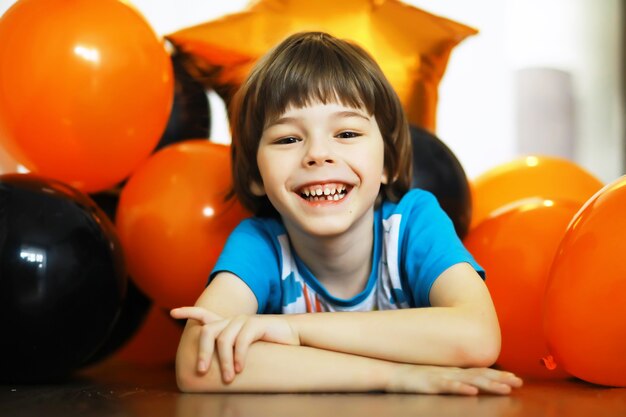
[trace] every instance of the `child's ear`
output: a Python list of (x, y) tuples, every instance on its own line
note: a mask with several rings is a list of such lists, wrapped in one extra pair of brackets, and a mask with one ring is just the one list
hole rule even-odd
[(382, 176), (381, 177), (381, 184), (387, 185), (388, 183), (388, 177), (386, 172), (383, 172)]
[(266, 194), (264, 188), (264, 186), (260, 183), (256, 181), (252, 181), (250, 184), (250, 190), (252, 194), (258, 197), (262, 197)]

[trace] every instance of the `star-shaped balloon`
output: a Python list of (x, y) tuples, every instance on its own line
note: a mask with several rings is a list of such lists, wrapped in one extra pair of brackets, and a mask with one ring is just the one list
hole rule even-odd
[(434, 131), (439, 82), (444, 74), (450, 53), (457, 44), (470, 35), (477, 34), (476, 30), (448, 19), (436, 16), (396, 0), (316, 0), (261, 0), (252, 4), (244, 11), (175, 32), (167, 37), (177, 48), (188, 56), (188, 67), (206, 86), (214, 89), (228, 102), (246, 76), (257, 59), (282, 40), (293, 33), (304, 31), (325, 31), (336, 37), (351, 40), (363, 47), (374, 57), (397, 92), (411, 123)]

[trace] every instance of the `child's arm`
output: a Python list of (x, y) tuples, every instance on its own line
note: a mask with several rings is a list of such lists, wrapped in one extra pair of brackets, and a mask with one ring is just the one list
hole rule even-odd
[(294, 339), (301, 345), (404, 363), (467, 367), (486, 367), (494, 363), (499, 353), (500, 345), (500, 334), (496, 316), (491, 299), (483, 281), (469, 265), (462, 263), (449, 268), (435, 281), (430, 296), (432, 308), (424, 308), (369, 312), (324, 313), (275, 316), (252, 316), (221, 320), (210, 324), (211, 334), (205, 334), (205, 345), (212, 345), (216, 337), (220, 338), (222, 352), (223, 372), (233, 374), (234, 369), (244, 367), (248, 346), (257, 339), (286, 344), (294, 344)]
[[(276, 343), (258, 342), (251, 345), (248, 351), (245, 370), (239, 374), (232, 383), (224, 383), (221, 377), (219, 355), (215, 350), (211, 355), (211, 365), (206, 373), (198, 371), (198, 363), (200, 336), (203, 327), (199, 321), (189, 320), (181, 339), (176, 362), (176, 371), (179, 388), (184, 391), (259, 391), (272, 392), (291, 391), (362, 391), (381, 390), (394, 392), (477, 394), (478, 391), (505, 394), (513, 387), (521, 385), (521, 381), (510, 374), (489, 369), (469, 369), (408, 365), (327, 350), (301, 346), (290, 346)], [(239, 279), (218, 276), (199, 299), (197, 305), (223, 317), (232, 317), (242, 314), (254, 314), (256, 310), (256, 300), (248, 287)]]
[(430, 294), (431, 307), (370, 312), (309, 314), (287, 316), (288, 321), (295, 329), (303, 345), (408, 363), (468, 367), (480, 367), (491, 366), (498, 357), (500, 350), (500, 332), (497, 318), (490, 295), (484, 282), (469, 264), (461, 263), (449, 268), (440, 275), (433, 285)]

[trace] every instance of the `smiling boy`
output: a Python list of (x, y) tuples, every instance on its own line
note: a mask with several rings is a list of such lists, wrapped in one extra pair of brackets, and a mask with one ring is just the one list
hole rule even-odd
[(260, 61), (238, 93), (233, 104), (233, 174), (236, 197), (256, 215), (242, 222), (232, 233), (211, 275), (210, 283), (194, 306), (172, 310), (173, 317), (189, 319), (177, 355), (178, 387), (185, 391), (366, 391), (476, 394), (480, 392), (507, 394), (522, 381), (512, 374), (487, 368), (499, 356), (500, 336), (497, 317), (482, 277), (484, 273), (459, 241), (449, 220), (432, 195), (422, 190), (410, 190), (411, 156), (407, 122), (397, 97), (376, 63), (359, 47), (326, 34), (313, 32), (292, 35)]

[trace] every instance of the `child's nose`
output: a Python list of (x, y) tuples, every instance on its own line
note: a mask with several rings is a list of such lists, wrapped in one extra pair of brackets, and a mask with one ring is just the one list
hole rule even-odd
[(332, 152), (331, 145), (328, 140), (324, 139), (309, 140), (307, 151), (303, 161), (305, 165), (309, 167), (312, 166), (321, 165), (329, 163), (331, 164), (335, 162), (335, 159)]

